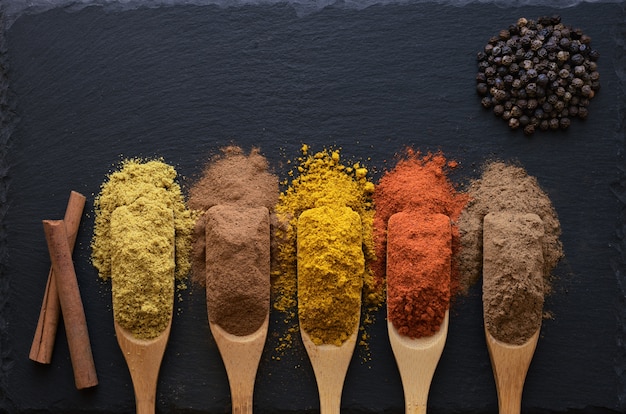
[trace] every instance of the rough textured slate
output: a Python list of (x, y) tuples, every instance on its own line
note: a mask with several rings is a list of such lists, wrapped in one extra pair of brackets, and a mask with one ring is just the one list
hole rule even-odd
[[(18, 18), (6, 32), (0, 61), (8, 66), (9, 101), (4, 100), (0, 140), (0, 411), (35, 413), (122, 413), (134, 410), (132, 384), (114, 336), (109, 286), (100, 282), (89, 261), (93, 198), (108, 171), (123, 157), (160, 156), (177, 167), (187, 187), (200, 172), (208, 156), (226, 143), (260, 147), (280, 176), (285, 177), (287, 159), (295, 157), (303, 141), (316, 150), (331, 145), (341, 146), (345, 157), (363, 158), (378, 174), (393, 163), (394, 154), (409, 144), (425, 151), (441, 149), (462, 164), (454, 177), (460, 183), (479, 174), (480, 164), (491, 158), (519, 161), (550, 195), (561, 220), (566, 257), (556, 271), (555, 291), (545, 305), (556, 317), (546, 321), (526, 384), (523, 407), (526, 413), (612, 413), (626, 410), (624, 295), (626, 202), (624, 152), (624, 9), (622, 4), (584, 3), (571, 8), (500, 7), (489, 4), (448, 5), (427, 3), (375, 5), (364, 9), (336, 6), (300, 15), (288, 4), (233, 7), (181, 6), (115, 12), (92, 6), (73, 13), (60, 9)], [(565, 23), (583, 28), (601, 54), (602, 91), (592, 101), (587, 122), (574, 121), (570, 131), (526, 137), (481, 108), (474, 90), (475, 54), (491, 36), (523, 15), (529, 18), (558, 13)], [(44, 367), (27, 360), (49, 265), (41, 219), (62, 217), (70, 189), (88, 195), (87, 212), (78, 235), (75, 257), (100, 385), (86, 392), (75, 391), (64, 332), (59, 332), (52, 366)], [(158, 412), (223, 413), (230, 410), (227, 378), (207, 325), (203, 291), (186, 291), (179, 302), (158, 388)], [(431, 388), (430, 413), (496, 413), (497, 401), (483, 333), (480, 290), (479, 286), (453, 304), (447, 345)], [(371, 336), (371, 360), (363, 363), (364, 349), (358, 348), (346, 379), (343, 404), (346, 413), (403, 412), (403, 395), (381, 312)], [(314, 377), (302, 347), (280, 360), (272, 359), (276, 339), (270, 339), (260, 367), (255, 396), (256, 413), (316, 412), (318, 405)], [(279, 315), (272, 314), (271, 333), (280, 329)], [(7, 104), (14, 106), (19, 122), (13, 122)], [(6, 97), (6, 77), (0, 91)]]

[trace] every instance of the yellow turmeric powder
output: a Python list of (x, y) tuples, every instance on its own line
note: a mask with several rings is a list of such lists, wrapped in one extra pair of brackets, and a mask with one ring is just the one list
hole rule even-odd
[(173, 307), (174, 289), (174, 227), (172, 210), (166, 207), (162, 203), (142, 197), (128, 206), (120, 206), (111, 214), (111, 244), (112, 300), (115, 321), (139, 339), (150, 339), (155, 337), (167, 327)]
[[(191, 236), (195, 220), (194, 214), (186, 207), (180, 187), (175, 180), (177, 174), (174, 168), (160, 160), (143, 161), (138, 159), (122, 161), (121, 168), (108, 176), (94, 202), (96, 216), (92, 243), (92, 263), (102, 279), (107, 280), (112, 277), (112, 257), (123, 247), (148, 254), (147, 258), (150, 271), (169, 272), (169, 264), (162, 262), (166, 256), (153, 249), (162, 242), (164, 235), (158, 227), (163, 220), (173, 220), (174, 237), (169, 240), (175, 252), (175, 276), (181, 289), (185, 286), (183, 282), (191, 267), (190, 260)], [(114, 310), (134, 308), (132, 302), (144, 300), (141, 306), (147, 313), (136, 312), (134, 322), (127, 321), (127, 326), (135, 326), (134, 330), (135, 334), (145, 338), (154, 337), (159, 334), (162, 323), (151, 320), (147, 315), (158, 313), (161, 317), (161, 311), (153, 312), (164, 296), (155, 296), (141, 288), (136, 288), (133, 294), (139, 298), (131, 299), (131, 295), (123, 295), (115, 299)], [(117, 279), (113, 286), (143, 286), (149, 276), (142, 270), (133, 271), (133, 266), (139, 266), (139, 261), (133, 259), (131, 263), (126, 263), (130, 256), (118, 256), (118, 269), (114, 275)], [(117, 209), (119, 215), (116, 226), (112, 226), (112, 216)], [(116, 311), (115, 317), (119, 324), (121, 317)], [(142, 229), (142, 238), (134, 233)], [(126, 225), (130, 231), (124, 231)], [(162, 240), (155, 245), (155, 240)], [(132, 303), (121, 302), (128, 300)], [(132, 317), (128, 315), (122, 318)]]
[[(344, 165), (341, 160), (340, 151), (336, 149), (326, 150), (310, 154), (308, 145), (302, 145), (302, 156), (297, 159), (297, 164), (289, 175), (293, 177), (286, 190), (282, 192), (275, 210), (279, 224), (275, 232), (278, 243), (277, 255), (278, 263), (272, 270), (272, 289), (274, 297), (273, 304), (274, 308), (284, 313), (288, 334), (280, 338), (280, 345), (276, 348), (279, 352), (291, 346), (291, 334), (298, 330), (294, 323), (297, 302), (296, 295), (297, 256), (296, 251), (298, 219), (305, 210), (322, 206), (349, 207), (359, 216), (361, 223), (362, 250), (364, 255), (365, 267), (363, 274), (363, 298), (365, 309), (371, 311), (379, 307), (383, 299), (382, 287), (375, 282), (369, 265), (375, 258), (372, 230), (374, 213), (371, 198), (375, 186), (367, 177), (367, 169), (358, 162), (350, 165)], [(370, 315), (366, 314), (363, 321), (371, 321)], [(347, 316), (338, 312), (339, 319)]]
[(324, 206), (304, 211), (299, 217), (297, 232), (297, 263), (298, 313), (301, 326), (315, 344), (329, 344), (340, 346), (355, 332), (359, 323), (363, 277), (365, 266), (362, 242), (361, 221), (359, 215), (348, 207), (334, 207)]

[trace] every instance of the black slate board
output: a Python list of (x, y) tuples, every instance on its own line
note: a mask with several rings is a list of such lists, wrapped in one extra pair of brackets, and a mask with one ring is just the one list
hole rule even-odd
[[(626, 411), (624, 299), (625, 265), (624, 63), (625, 17), (623, 4), (585, 3), (570, 8), (498, 7), (491, 4), (448, 5), (427, 3), (374, 5), (360, 10), (337, 5), (299, 16), (289, 4), (247, 5), (238, 7), (182, 6), (120, 11), (91, 7), (72, 13), (62, 9), (19, 17), (5, 33), (2, 63), (8, 65), (8, 100), (4, 100), (0, 184), (0, 266), (0, 411), (11, 413), (121, 413), (135, 410), (131, 381), (114, 335), (108, 285), (101, 283), (89, 261), (94, 196), (107, 173), (124, 157), (162, 157), (177, 168), (186, 189), (196, 179), (208, 157), (230, 142), (249, 148), (258, 145), (281, 177), (286, 177), (286, 160), (296, 157), (303, 141), (317, 150), (330, 145), (342, 146), (344, 157), (366, 160), (376, 176), (394, 164), (394, 155), (409, 144), (424, 151), (439, 149), (462, 164), (454, 177), (460, 184), (479, 174), (482, 162), (493, 157), (520, 162), (551, 196), (561, 221), (566, 257), (556, 270), (555, 291), (545, 305), (556, 317), (546, 321), (525, 387), (523, 410), (528, 413), (609, 413)], [(583, 28), (601, 54), (602, 91), (592, 101), (587, 122), (574, 121), (569, 131), (525, 137), (480, 107), (474, 88), (475, 54), (493, 34), (524, 16), (530, 18), (558, 13), (566, 24)], [(89, 196), (74, 254), (100, 385), (89, 391), (75, 391), (64, 331), (59, 331), (52, 366), (41, 366), (27, 359), (50, 264), (40, 220), (62, 217), (70, 189)], [(224, 413), (230, 410), (227, 377), (207, 325), (203, 291), (182, 291), (158, 386), (158, 413)], [(432, 384), (428, 411), (435, 413), (496, 413), (498, 404), (483, 334), (479, 285), (454, 303), (447, 345)], [(343, 400), (345, 413), (403, 412), (403, 395), (381, 312), (371, 334), (371, 360), (363, 363), (364, 349), (358, 348), (346, 379)], [(273, 313), (270, 338), (259, 369), (254, 405), (258, 413), (317, 412), (318, 406), (314, 375), (301, 346), (279, 360), (273, 359), (276, 340), (271, 333), (281, 330), (280, 316)]]

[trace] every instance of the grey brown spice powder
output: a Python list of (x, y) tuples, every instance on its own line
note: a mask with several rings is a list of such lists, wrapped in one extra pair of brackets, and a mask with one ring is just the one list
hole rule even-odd
[(537, 214), (543, 222), (544, 232), (542, 247), (544, 259), (544, 293), (548, 294), (551, 289), (550, 279), (552, 271), (563, 256), (562, 244), (560, 240), (561, 229), (557, 214), (548, 196), (541, 188), (536, 178), (531, 176), (520, 166), (509, 164), (499, 161), (486, 163), (481, 177), (471, 183), (468, 189), (470, 200), (466, 208), (461, 214), (458, 221), (461, 239), (461, 247), (458, 260), (461, 277), (461, 288), (466, 291), (478, 281), (482, 272), (483, 256), (483, 219), (488, 213), (505, 211), (512, 212)]
[(485, 326), (491, 335), (498, 340), (513, 345), (520, 345), (526, 342), (541, 326), (544, 297), (544, 279), (543, 274), (544, 264), (542, 244), (544, 232), (543, 222), (536, 214), (524, 213), (497, 212), (488, 214), (484, 219), (483, 278), (483, 309)]

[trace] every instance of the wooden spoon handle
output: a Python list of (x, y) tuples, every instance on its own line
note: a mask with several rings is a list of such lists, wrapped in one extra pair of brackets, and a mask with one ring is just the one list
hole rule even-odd
[(496, 383), (498, 396), (499, 414), (520, 414), (523, 388), (527, 372), (536, 347), (540, 331), (539, 329), (524, 345), (511, 345), (501, 342), (496, 339), (485, 329), (488, 348), (491, 360)]
[[(333, 358), (336, 354), (331, 354), (327, 357), (321, 356), (317, 364), (313, 366), (317, 380), (320, 404), (320, 414), (339, 414), (340, 412), (342, 391), (345, 377), (349, 365), (345, 363), (345, 358)], [(322, 355), (327, 351), (324, 346), (318, 346), (318, 352)], [(334, 345), (327, 345), (335, 347)]]

